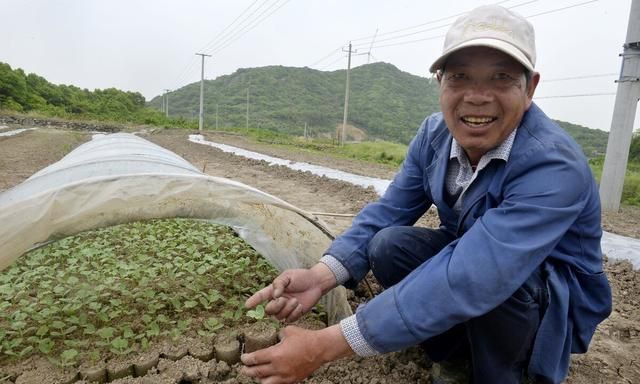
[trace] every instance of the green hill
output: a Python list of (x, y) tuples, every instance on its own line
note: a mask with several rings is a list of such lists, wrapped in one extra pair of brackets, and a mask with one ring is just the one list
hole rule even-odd
[[(240, 69), (232, 74), (205, 81), (205, 120), (208, 127), (215, 126), (215, 110), (218, 105), (218, 127), (242, 127), (246, 126), (247, 90), (249, 90), (249, 126), (257, 128), (264, 128), (290, 134), (301, 135), (306, 122), (314, 136), (334, 134), (336, 125), (342, 123), (346, 70), (326, 72), (305, 68), (296, 68), (277, 66), (248, 69)], [(351, 69), (351, 87), (348, 123), (366, 131), (370, 138), (408, 143), (424, 117), (438, 109), (437, 87), (426, 79), (403, 72), (390, 64), (376, 63)], [(200, 83), (195, 82), (169, 94), (169, 114), (192, 118), (198, 118)], [(161, 97), (155, 97), (149, 104), (160, 109)]]
[[(306, 123), (312, 136), (333, 137), (337, 125), (342, 124), (345, 80), (345, 70), (326, 72), (305, 68), (270, 66), (260, 68), (240, 69), (233, 74), (205, 81), (205, 109), (207, 128), (215, 127), (215, 112), (218, 105), (218, 127), (244, 127), (246, 123), (247, 90), (249, 94), (249, 126), (295, 135), (302, 135)], [(0, 63), (0, 110), (43, 114), (68, 119), (89, 119), (166, 126), (195, 127), (199, 103), (199, 82), (187, 85), (169, 94), (171, 119), (167, 119), (160, 111), (161, 97), (156, 97), (145, 107), (145, 98), (139, 92), (125, 92), (113, 88), (91, 91), (70, 85), (56, 85), (35, 74), (27, 74), (21, 69), (12, 69), (8, 64)], [(351, 72), (351, 88), (349, 110), (349, 124), (365, 132), (369, 140), (379, 139), (407, 144), (423, 119), (439, 109), (437, 83), (401, 71), (391, 64), (375, 63), (353, 68)], [(578, 141), (589, 157), (602, 156), (606, 150), (607, 132), (558, 121)], [(638, 157), (637, 136), (632, 146), (631, 159)]]
[[(336, 125), (342, 124), (346, 70), (324, 72), (312, 69), (277, 66), (240, 69), (230, 75), (221, 76), (214, 80), (205, 80), (205, 123), (207, 127), (215, 127), (216, 104), (218, 112), (218, 124), (219, 128), (242, 127), (246, 126), (247, 89), (249, 93), (249, 127), (260, 128), (301, 136), (306, 122), (313, 136), (329, 136), (335, 134)], [(351, 87), (348, 123), (365, 131), (369, 138), (408, 143), (423, 119), (430, 114), (439, 110), (437, 83), (425, 78), (406, 73), (387, 63), (375, 63), (353, 68), (351, 72)], [(200, 83), (196, 82), (169, 93), (171, 115), (197, 120), (199, 104)], [(606, 150), (607, 132), (601, 131), (562, 121), (556, 121), (580, 143), (588, 157), (603, 156)], [(149, 106), (160, 109), (162, 97), (158, 96), (150, 101)]]

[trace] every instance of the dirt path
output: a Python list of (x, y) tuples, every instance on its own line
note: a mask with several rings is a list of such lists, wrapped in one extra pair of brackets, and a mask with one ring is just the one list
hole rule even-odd
[[(207, 146), (188, 142), (184, 131), (159, 131), (143, 137), (178, 154), (208, 174), (232, 179), (252, 186), (279, 197), (307, 211), (316, 212), (355, 213), (367, 203), (377, 199), (375, 192), (348, 184), (252, 160), (243, 159)], [(640, 274), (632, 270), (628, 262), (607, 266), (614, 294), (614, 314), (600, 326), (588, 353), (574, 358), (568, 383), (640, 383)], [(0, 191), (17, 184), (45, 166), (56, 161), (91, 136), (75, 132), (52, 130), (37, 130), (6, 138), (0, 138)], [(327, 366), (307, 382), (314, 383), (428, 383), (428, 366), (423, 363), (415, 350), (371, 359), (349, 359)], [(392, 168), (353, 161), (332, 159), (318, 154), (294, 152), (288, 149), (247, 142), (244, 138), (225, 134), (209, 134), (206, 139), (237, 146), (278, 157), (318, 164), (362, 175), (389, 178), (395, 173)], [(621, 214), (603, 216), (604, 229), (620, 234), (639, 238), (640, 209), (625, 209)], [(324, 220), (335, 233), (339, 233), (350, 224), (351, 218), (324, 216)], [(426, 225), (438, 225), (434, 215), (430, 213), (420, 223)], [(227, 373), (226, 382), (250, 382), (232, 378), (233, 373)]]

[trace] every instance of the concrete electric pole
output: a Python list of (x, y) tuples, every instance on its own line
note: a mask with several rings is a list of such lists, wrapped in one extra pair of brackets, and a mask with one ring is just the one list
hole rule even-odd
[(346, 75), (346, 82), (345, 99), (344, 106), (343, 121), (342, 128), (340, 132), (336, 132), (336, 137), (340, 145), (344, 145), (346, 127), (348, 115), (348, 106), (350, 90), (350, 76), (351, 56), (352, 52), (352, 45), (350, 41), (348, 51), (348, 63)]
[(603, 210), (617, 212), (620, 207), (625, 174), (627, 166), (629, 150), (633, 132), (633, 128), (638, 100), (640, 99), (640, 0), (632, 0), (625, 45), (623, 45), (622, 62), (615, 103), (600, 186), (601, 201)]
[(248, 132), (249, 126), (249, 95), (250, 85), (247, 89), (246, 98), (246, 128)]
[(201, 53), (197, 53), (195, 54), (201, 56), (202, 60), (201, 65), (201, 73), (200, 94), (200, 98), (199, 121), (199, 131), (202, 132), (203, 128), (204, 115), (203, 104), (203, 100), (204, 78), (204, 60), (205, 56), (207, 57), (211, 57), (211, 55), (209, 55)]
[(164, 89), (165, 93), (165, 109), (164, 107), (166, 117), (169, 117), (169, 95), (170, 89)]

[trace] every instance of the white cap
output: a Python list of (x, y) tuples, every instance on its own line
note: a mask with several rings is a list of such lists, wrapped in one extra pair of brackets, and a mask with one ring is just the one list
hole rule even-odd
[(495, 5), (488, 5), (476, 8), (467, 14), (457, 19), (447, 32), (442, 55), (430, 66), (430, 71), (434, 73), (443, 67), (449, 55), (463, 48), (475, 46), (484, 46), (499, 50), (511, 56), (519, 62), (530, 71), (534, 70), (536, 58), (535, 43), (535, 35), (533, 27), (524, 17), (503, 7)]

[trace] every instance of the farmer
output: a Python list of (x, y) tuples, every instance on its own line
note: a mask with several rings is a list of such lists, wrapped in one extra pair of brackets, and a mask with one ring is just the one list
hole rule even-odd
[[(267, 301), (266, 312), (291, 323), (310, 310), (323, 294), (340, 284), (353, 289), (370, 269), (385, 290), (341, 323), (315, 332), (287, 326), (278, 345), (242, 356), (243, 372), (266, 384), (298, 382), (326, 362), (350, 355), (371, 356), (419, 344), (440, 369), (442, 382), (446, 382), (446, 368), (456, 361), (467, 362), (473, 383), (519, 383), (524, 382), (559, 383), (567, 376), (571, 353), (585, 353), (596, 327), (611, 311), (611, 290), (602, 269), (600, 208), (598, 190), (586, 160), (577, 144), (531, 101), (541, 76), (534, 69), (536, 57), (533, 26), (521, 16), (499, 6), (482, 6), (459, 18), (446, 34), (443, 53), (430, 67), (439, 82), (441, 112), (426, 118), (410, 145), (403, 165), (380, 200), (365, 207), (354, 220), (352, 226), (333, 242), (318, 264), (309, 269), (288, 270), (246, 301), (247, 308)], [(433, 203), (437, 208), (441, 224), (437, 230), (412, 226)]]

